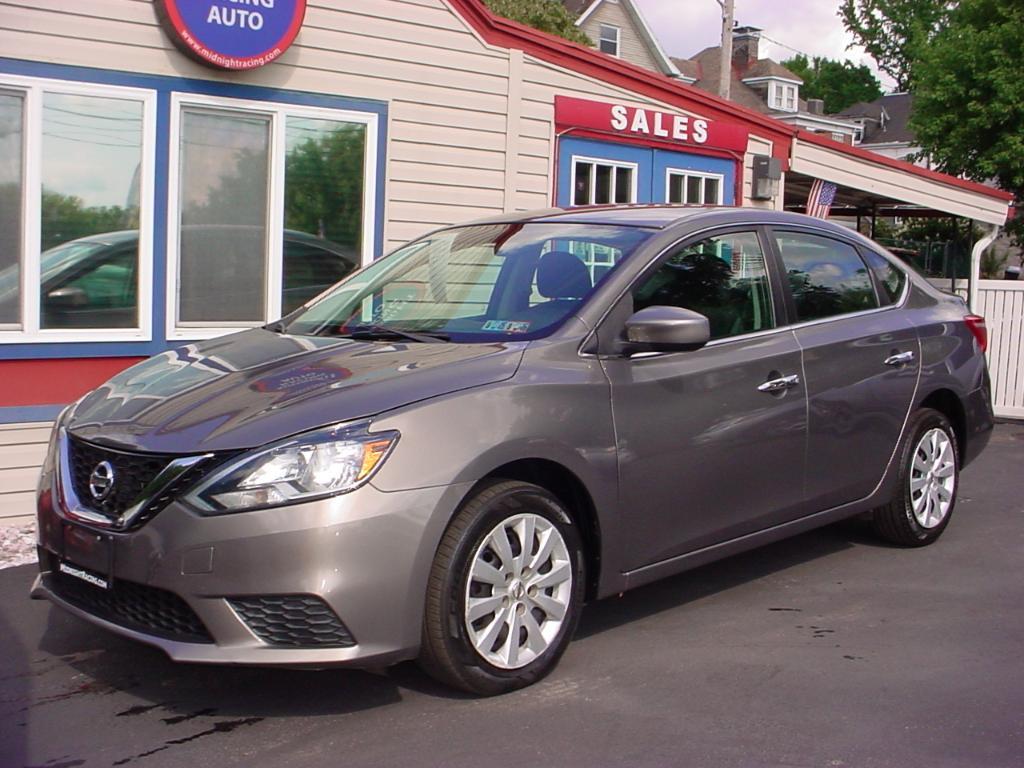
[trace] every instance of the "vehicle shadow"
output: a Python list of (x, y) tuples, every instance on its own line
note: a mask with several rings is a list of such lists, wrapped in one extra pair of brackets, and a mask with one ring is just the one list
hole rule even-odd
[(637, 620), (657, 614), (816, 559), (856, 546), (890, 547), (871, 534), (865, 522), (857, 518), (843, 521), (684, 572), (627, 592), (619, 599), (605, 599), (588, 605), (584, 611), (575, 637), (579, 639), (605, 632)]
[[(68, 697), (125, 692), (142, 702), (115, 713), (127, 721), (136, 716), (159, 717), (170, 726), (196, 717), (217, 717), (244, 724), (277, 717), (338, 715), (400, 703), (406, 691), (447, 699), (471, 698), (433, 681), (411, 662), (376, 672), (341, 669), (302, 670), (174, 663), (158, 650), (106, 632), (52, 608), (38, 648), (74, 670), (85, 682), (61, 695)], [(857, 521), (847, 521), (754, 550), (628, 592), (620, 599), (603, 600), (586, 606), (576, 638), (595, 635), (786, 569), (857, 545), (882, 546)], [(44, 702), (32, 701), (28, 708)]]

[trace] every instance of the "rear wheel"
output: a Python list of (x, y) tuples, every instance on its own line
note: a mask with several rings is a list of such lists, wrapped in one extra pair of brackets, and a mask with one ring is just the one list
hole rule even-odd
[(873, 512), (874, 529), (883, 539), (905, 546), (924, 546), (937, 540), (948, 524), (955, 505), (959, 468), (959, 457), (955, 434), (948, 420), (940, 413), (931, 409), (922, 409), (914, 415), (907, 431), (907, 437), (901, 447), (899, 484), (891, 502)]
[(583, 561), (579, 535), (570, 517), (558, 499), (541, 487), (517, 481), (498, 481), (479, 490), (462, 508), (449, 525), (436, 555), (429, 579), (420, 663), (428, 673), (445, 683), (477, 694), (492, 695), (520, 688), (539, 680), (554, 667), (572, 636), (578, 620), (584, 586)]

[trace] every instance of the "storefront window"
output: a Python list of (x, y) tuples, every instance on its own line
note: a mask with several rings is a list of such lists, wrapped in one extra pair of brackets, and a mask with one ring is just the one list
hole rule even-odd
[(151, 245), (150, 213), (140, 203), (152, 189), (154, 94), (147, 90), (7, 76), (0, 85), (0, 340), (7, 342), (116, 340), (144, 338), (149, 332)]
[(179, 323), (249, 323), (261, 321), (266, 315), (265, 298), (268, 188), (271, 117), (191, 108), (182, 113), (179, 192), (180, 222)]
[(143, 135), (143, 104), (133, 100), (48, 92), (43, 97), (40, 216), (40, 327), (44, 329), (67, 328), (133, 328), (137, 325), (139, 196)]
[[(286, 120), (286, 152), (285, 167), (282, 314), (288, 314), (338, 281), (359, 265), (362, 236), (366, 125), (328, 120), (288, 116)], [(312, 237), (300, 237), (302, 232)]]
[(171, 338), (196, 338), (226, 332), (233, 328), (258, 325), (290, 313), (335, 284), (363, 263), (368, 250), (365, 203), (371, 170), (365, 164), (374, 129), (370, 115), (273, 103), (197, 97), (182, 94), (176, 98), (180, 125), (176, 162), (178, 172), (171, 185), (172, 199), (178, 201), (170, 243), (172, 293), (178, 299), (170, 314), (168, 332)]
[(620, 204), (636, 202), (635, 174), (636, 170), (633, 165), (617, 164), (576, 158), (573, 164), (573, 205), (579, 205), (616, 203)]
[(667, 202), (675, 204), (694, 204), (719, 205), (722, 201), (723, 177), (719, 175), (701, 174), (686, 172), (669, 171), (667, 175), (667, 183), (666, 198)]
[(21, 294), (22, 224), (24, 189), (23, 147), (24, 143), (24, 98), (23, 94), (0, 91), (0, 326), (18, 327), (21, 320)]

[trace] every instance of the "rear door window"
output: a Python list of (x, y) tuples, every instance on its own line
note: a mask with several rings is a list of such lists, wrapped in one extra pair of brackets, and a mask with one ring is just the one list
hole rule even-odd
[(882, 306), (888, 306), (897, 302), (902, 294), (906, 280), (906, 274), (879, 254), (869, 250), (864, 250), (863, 254), (874, 278), (879, 301)]
[(813, 320), (877, 308), (879, 303), (866, 265), (853, 246), (835, 239), (806, 233), (776, 232), (774, 237), (781, 256), (795, 304), (798, 322)]

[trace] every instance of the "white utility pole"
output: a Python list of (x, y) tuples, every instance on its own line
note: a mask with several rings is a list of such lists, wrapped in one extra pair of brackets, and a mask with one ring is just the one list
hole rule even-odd
[(721, 55), (720, 64), (720, 75), (718, 93), (722, 98), (728, 100), (730, 95), (732, 53), (732, 33), (734, 13), (734, 0), (716, 0), (722, 9), (722, 30), (720, 51)]

